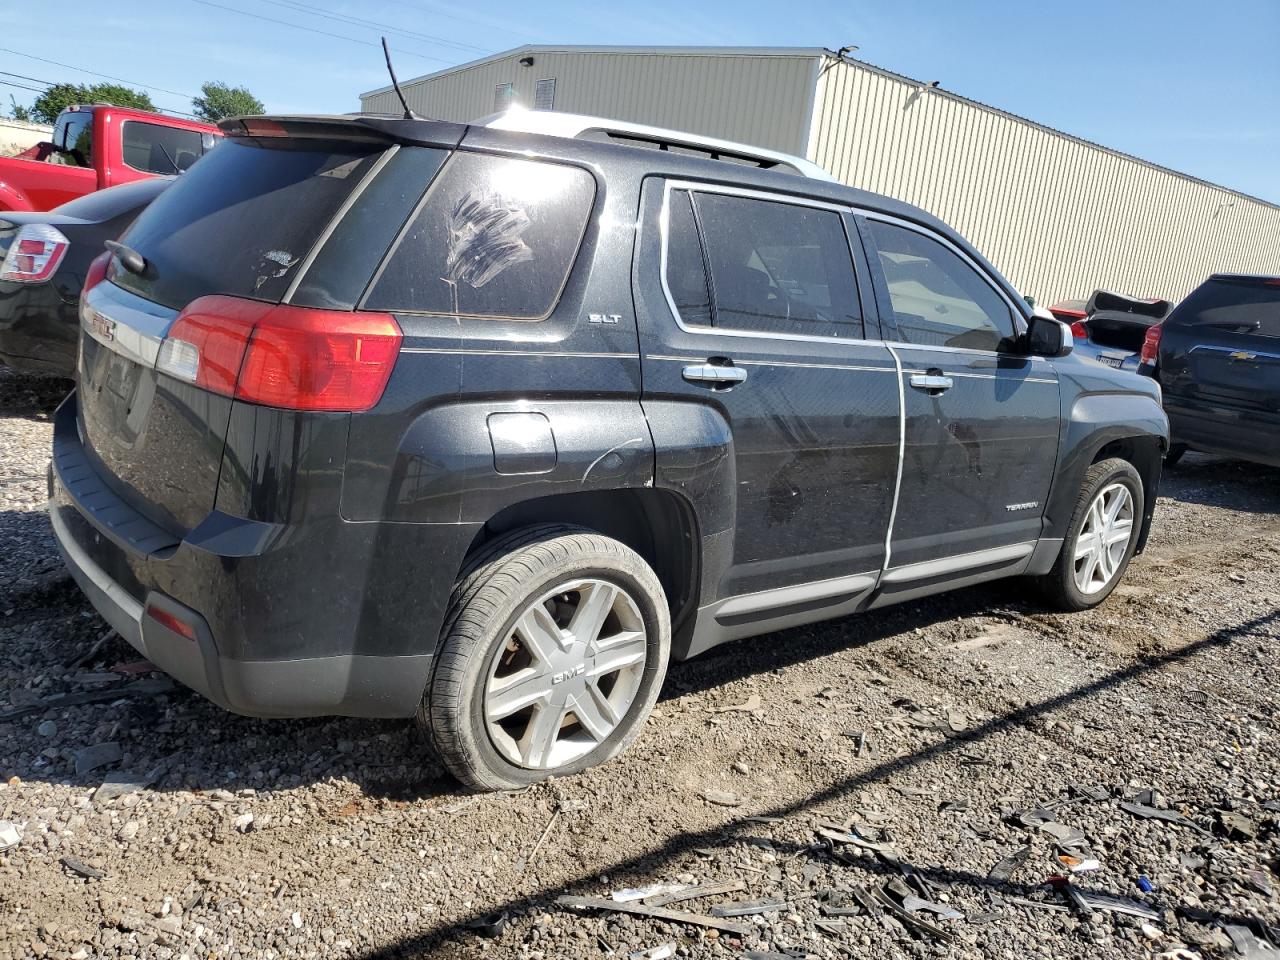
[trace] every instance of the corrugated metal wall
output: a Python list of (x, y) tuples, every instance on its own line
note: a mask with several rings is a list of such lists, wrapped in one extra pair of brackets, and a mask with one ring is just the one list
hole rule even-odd
[[(410, 106), (421, 115), (456, 121), (471, 120), (494, 112), (496, 84), (514, 83), (515, 101), (532, 108), (536, 80), (556, 78), (555, 109), (661, 126), (800, 153), (809, 129), (814, 57), (805, 55), (731, 56), (652, 52), (560, 52), (536, 48), (527, 52), (535, 61), (531, 68), (518, 65), (524, 50), (403, 85)], [(398, 112), (400, 108), (394, 92), (386, 91), (362, 99), (362, 109), (374, 112)]]
[[(718, 53), (679, 49), (583, 50), (532, 47), (404, 84), (411, 107), (423, 115), (464, 122), (494, 112), (496, 84), (512, 82), (516, 102), (531, 107), (538, 79), (556, 78), (555, 109), (658, 125), (807, 155), (846, 183), (915, 203), (957, 227), (1023, 291), (1044, 305), (1105, 287), (1132, 294), (1181, 298), (1213, 271), (1280, 272), (1280, 208), (1147, 164), (966, 100), (869, 67), (826, 58), (813, 100), (813, 80), (819, 59), (808, 50)], [(399, 103), (390, 90), (363, 98), (364, 110), (397, 113)], [(518, 65), (523, 55), (535, 58), (531, 68)]]
[(829, 60), (819, 81), (810, 158), (848, 184), (905, 200), (938, 215), (971, 240), (1019, 289), (1045, 305), (1104, 287), (1132, 294), (1181, 298), (1213, 271), (1280, 273), (1280, 208), (1127, 157), (945, 93), (865, 67)]

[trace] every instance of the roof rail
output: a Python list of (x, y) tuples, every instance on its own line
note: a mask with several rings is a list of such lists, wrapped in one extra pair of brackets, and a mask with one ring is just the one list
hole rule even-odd
[(835, 178), (820, 166), (800, 157), (770, 149), (642, 124), (596, 117), (550, 111), (535, 111), (524, 108), (513, 108), (473, 121), (474, 125), (500, 130), (539, 134), (575, 139), (602, 139), (632, 146), (691, 154), (791, 173), (810, 178), (835, 182)]

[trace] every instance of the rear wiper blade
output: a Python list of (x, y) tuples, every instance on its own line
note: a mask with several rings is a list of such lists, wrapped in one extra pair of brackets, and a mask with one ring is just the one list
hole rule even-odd
[(117, 241), (109, 240), (104, 242), (104, 246), (116, 257), (124, 268), (135, 275), (142, 276), (147, 272), (148, 262), (141, 254), (129, 247)]

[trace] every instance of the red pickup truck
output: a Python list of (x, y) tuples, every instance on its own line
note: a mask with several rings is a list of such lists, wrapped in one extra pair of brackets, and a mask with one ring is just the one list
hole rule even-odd
[(184, 171), (217, 143), (221, 133), (213, 125), (139, 110), (105, 105), (71, 106), (58, 116), (51, 141), (39, 144), (15, 158), (0, 158), (0, 211), (46, 211), (78, 197), (105, 188), (154, 176), (172, 176)]

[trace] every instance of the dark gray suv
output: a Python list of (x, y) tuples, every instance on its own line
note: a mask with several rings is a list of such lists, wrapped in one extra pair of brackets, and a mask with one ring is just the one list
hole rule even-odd
[[(1065, 326), (1031, 311), (1008, 283), (955, 231), (914, 207), (835, 184), (802, 159), (589, 118), (532, 115), (474, 126), (369, 116), (254, 118), (222, 124), (228, 139), (149, 207), (89, 278), (82, 311), (78, 388), (57, 414), (50, 491), (53, 528), (70, 569), (101, 614), (155, 664), (229, 710), (263, 716), (416, 716), (452, 771), (473, 787), (502, 788), (583, 769), (613, 756), (638, 734), (669, 664), (725, 642), (1005, 576), (1028, 575), (1057, 607), (1079, 611), (1104, 600), (1148, 535), (1168, 429), (1155, 383), (1072, 357)], [(498, 128), (545, 124), (559, 135)]]

